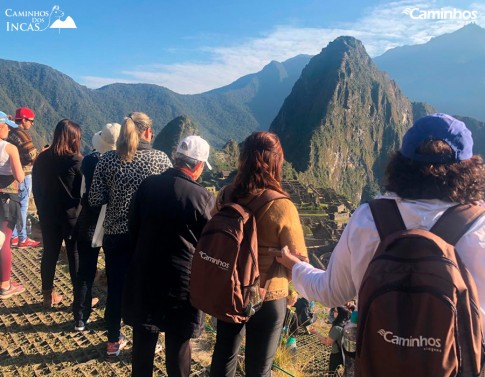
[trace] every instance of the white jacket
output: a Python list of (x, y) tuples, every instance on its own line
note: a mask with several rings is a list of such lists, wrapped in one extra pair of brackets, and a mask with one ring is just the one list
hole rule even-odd
[[(329, 307), (339, 306), (354, 298), (357, 294), (366, 269), (372, 258), (380, 240), (370, 209), (368, 204), (363, 204), (353, 214), (332, 254), (326, 271), (319, 270), (307, 263), (301, 262), (293, 266), (292, 273), (295, 289), (307, 299), (318, 301)], [(455, 247), (459, 255), (475, 280), (479, 297), (483, 328), (485, 328), (485, 216), (481, 216), (458, 242)], [(437, 200), (404, 200), (395, 195), (385, 195), (380, 198), (395, 198), (407, 229), (430, 229), (444, 212), (448, 208), (456, 204)]]

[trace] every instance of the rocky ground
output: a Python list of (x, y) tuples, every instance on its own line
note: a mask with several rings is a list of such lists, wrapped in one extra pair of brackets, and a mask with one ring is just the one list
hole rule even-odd
[[(75, 332), (70, 306), (72, 302), (72, 289), (66, 263), (61, 257), (56, 273), (55, 287), (64, 297), (62, 305), (46, 312), (42, 307), (41, 302), (40, 259), (43, 248), (30, 248), (28, 249), (13, 249), (13, 279), (22, 283), (26, 289), (24, 293), (5, 300), (0, 300), (0, 376), (43, 376), (129, 376), (131, 372), (130, 359), (131, 342), (127, 350), (122, 352), (120, 356), (110, 360), (105, 357), (106, 338), (103, 323), (105, 296), (102, 279), (96, 282), (95, 295), (100, 298), (100, 302), (94, 310), (86, 332)], [(299, 335), (298, 340), (298, 358), (297, 362), (300, 366), (298, 372), (291, 372), (296, 376), (322, 376), (322, 371), (326, 369), (328, 362), (328, 349), (324, 348), (312, 335)], [(215, 335), (209, 326), (203, 336), (194, 343), (192, 375), (206, 375), (211, 356)], [(163, 351), (156, 354), (154, 376), (166, 376)], [(275, 368), (273, 376), (288, 376), (287, 367), (283, 365), (279, 368)], [(125, 326), (122, 331), (131, 340), (130, 327)], [(103, 269), (101, 257), (99, 268)]]

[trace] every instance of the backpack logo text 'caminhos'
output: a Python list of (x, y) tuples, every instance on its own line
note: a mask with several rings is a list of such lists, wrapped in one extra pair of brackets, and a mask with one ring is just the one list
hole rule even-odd
[(202, 259), (208, 262), (212, 263), (216, 265), (220, 268), (224, 270), (228, 270), (229, 268), (229, 263), (221, 261), (222, 260), (211, 257), (204, 252), (202, 251), (199, 252), (199, 253)]
[(382, 336), (385, 341), (389, 343), (404, 347), (416, 347), (423, 348), (424, 351), (441, 352), (441, 344), (442, 342), (440, 338), (433, 338), (431, 337), (427, 338), (422, 336), (416, 337), (412, 337), (406, 338), (395, 335), (393, 332), (380, 329), (377, 333)]

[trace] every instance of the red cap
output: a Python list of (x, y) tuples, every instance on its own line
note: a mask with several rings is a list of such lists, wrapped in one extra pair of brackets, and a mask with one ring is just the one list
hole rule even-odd
[(16, 110), (15, 119), (16, 120), (20, 120), (26, 118), (33, 119), (35, 118), (35, 114), (34, 113), (31, 109), (22, 107)]

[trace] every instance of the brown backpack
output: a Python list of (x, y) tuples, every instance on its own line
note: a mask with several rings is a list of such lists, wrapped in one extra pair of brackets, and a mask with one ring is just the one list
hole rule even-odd
[(476, 284), (455, 250), (454, 245), (485, 209), (477, 206), (459, 205), (449, 208), (429, 231), (420, 229), (406, 229), (395, 200), (380, 199), (369, 202), (370, 207), (381, 241), (365, 273), (359, 292), (359, 313), (356, 364), (356, 377), (426, 377), (479, 376), (484, 362), (485, 350)]
[(260, 208), (272, 201), (288, 197), (280, 193), (272, 190), (266, 190), (245, 206), (231, 202), (224, 204), (205, 226), (198, 242), (192, 262), (190, 285), (190, 301), (193, 306), (208, 314), (226, 322), (239, 323), (244, 323), (261, 307), (266, 293), (265, 288), (260, 286), (260, 277), (258, 263), (258, 249), (256, 219)]

